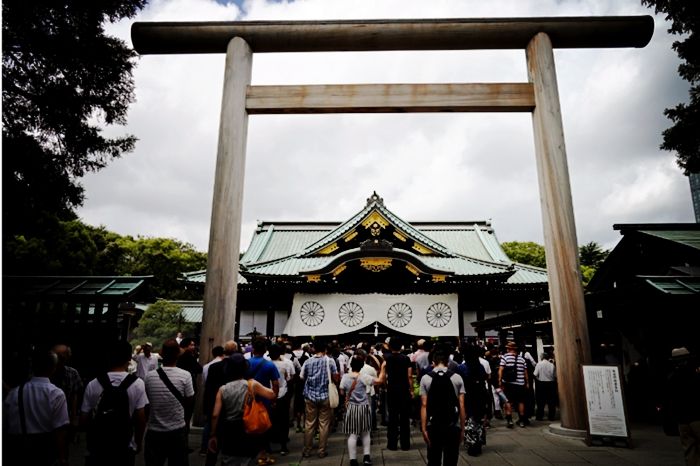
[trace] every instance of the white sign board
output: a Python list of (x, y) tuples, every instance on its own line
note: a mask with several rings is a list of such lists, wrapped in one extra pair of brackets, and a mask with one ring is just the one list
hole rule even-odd
[(626, 418), (619, 367), (615, 366), (582, 365), (590, 437), (620, 437), (629, 438), (629, 433)]

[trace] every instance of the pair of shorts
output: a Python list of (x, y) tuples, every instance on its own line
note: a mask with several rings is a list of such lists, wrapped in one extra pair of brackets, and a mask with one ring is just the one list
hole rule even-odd
[(524, 385), (513, 384), (509, 383), (504, 383), (504, 392), (510, 403), (515, 404), (522, 403), (526, 401), (526, 390)]

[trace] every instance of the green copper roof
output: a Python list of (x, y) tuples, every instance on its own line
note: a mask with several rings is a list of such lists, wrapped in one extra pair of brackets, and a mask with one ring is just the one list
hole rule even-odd
[(640, 232), (648, 235), (683, 244), (692, 248), (700, 250), (700, 230), (640, 230)]
[(89, 296), (101, 296), (128, 297), (137, 292), (152, 276), (21, 276), (8, 276), (3, 278), (3, 285), (6, 291), (10, 289), (15, 293), (34, 296), (35, 295), (58, 297)]
[[(430, 254), (416, 254), (406, 249), (394, 249), (405, 259), (445, 274), (457, 277), (498, 276), (507, 277), (507, 284), (543, 284), (547, 282), (546, 270), (512, 263), (504, 253), (490, 224), (484, 221), (458, 222), (406, 222), (388, 209), (375, 192), (368, 200), (364, 208), (345, 222), (260, 222), (246, 251), (241, 258), (241, 272), (250, 278), (267, 276), (293, 279), (322, 270), (349, 255), (361, 253), (361, 248), (345, 249), (332, 254), (317, 254), (320, 250), (346, 237), (375, 211), (391, 223), (395, 231), (432, 250)], [(184, 280), (203, 284), (206, 278), (205, 270), (186, 274)], [(239, 284), (246, 283), (245, 278), (239, 275)]]
[(655, 289), (665, 294), (682, 295), (695, 295), (700, 294), (700, 277), (696, 276), (638, 276), (642, 279), (649, 285)]

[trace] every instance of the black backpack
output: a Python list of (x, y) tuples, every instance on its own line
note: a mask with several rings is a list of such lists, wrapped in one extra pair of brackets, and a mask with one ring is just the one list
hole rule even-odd
[(514, 364), (508, 364), (508, 362), (504, 357), (505, 364), (503, 369), (502, 380), (505, 383), (513, 383), (517, 381), (517, 377), (518, 373), (517, 368), (518, 360), (518, 356), (514, 356)]
[(127, 375), (118, 387), (112, 385), (107, 374), (101, 374), (97, 379), (103, 390), (97, 405), (93, 412), (93, 416), (87, 432), (87, 445), (90, 453), (103, 455), (118, 452), (128, 448), (133, 435), (133, 426), (131, 413), (129, 409), (129, 399), (127, 391), (128, 387), (137, 380), (137, 376), (133, 374)]
[(448, 370), (439, 372), (433, 371), (427, 374), (432, 379), (427, 398), (427, 411), (428, 421), (430, 425), (447, 427), (456, 424), (459, 416), (458, 399), (451, 378), (454, 372)]

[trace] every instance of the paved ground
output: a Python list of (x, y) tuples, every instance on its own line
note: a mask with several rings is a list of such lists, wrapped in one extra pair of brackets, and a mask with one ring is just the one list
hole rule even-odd
[[(633, 448), (587, 447), (583, 441), (556, 436), (550, 433), (545, 422), (534, 422), (531, 427), (506, 429), (503, 421), (494, 420), (494, 427), (488, 430), (487, 443), (481, 456), (470, 458), (462, 448), (459, 465), (485, 465), (489, 466), (506, 465), (514, 466), (557, 465), (575, 466), (592, 464), (621, 466), (628, 465), (647, 465), (680, 466), (685, 465), (678, 438), (665, 436), (659, 426), (635, 425), (631, 427)], [(308, 458), (301, 458), (303, 434), (296, 433), (291, 429), (290, 455), (286, 456), (273, 455), (280, 466), (346, 466), (350, 463), (347, 454), (345, 436), (339, 433), (332, 434), (329, 440), (328, 457), (320, 459), (315, 456)], [(426, 464), (426, 449), (419, 431), (414, 429), (412, 435), (412, 448), (408, 451), (386, 451), (385, 431), (381, 429), (372, 439), (372, 458), (375, 465), (422, 466)], [(190, 455), (190, 466), (204, 466), (204, 459), (198, 455), (200, 431), (194, 428), (190, 440), (191, 447), (196, 450)], [(83, 443), (77, 443), (71, 451), (71, 466), (83, 466)], [(137, 466), (143, 466), (143, 455), (137, 459)], [(362, 451), (359, 446), (360, 460)]]

